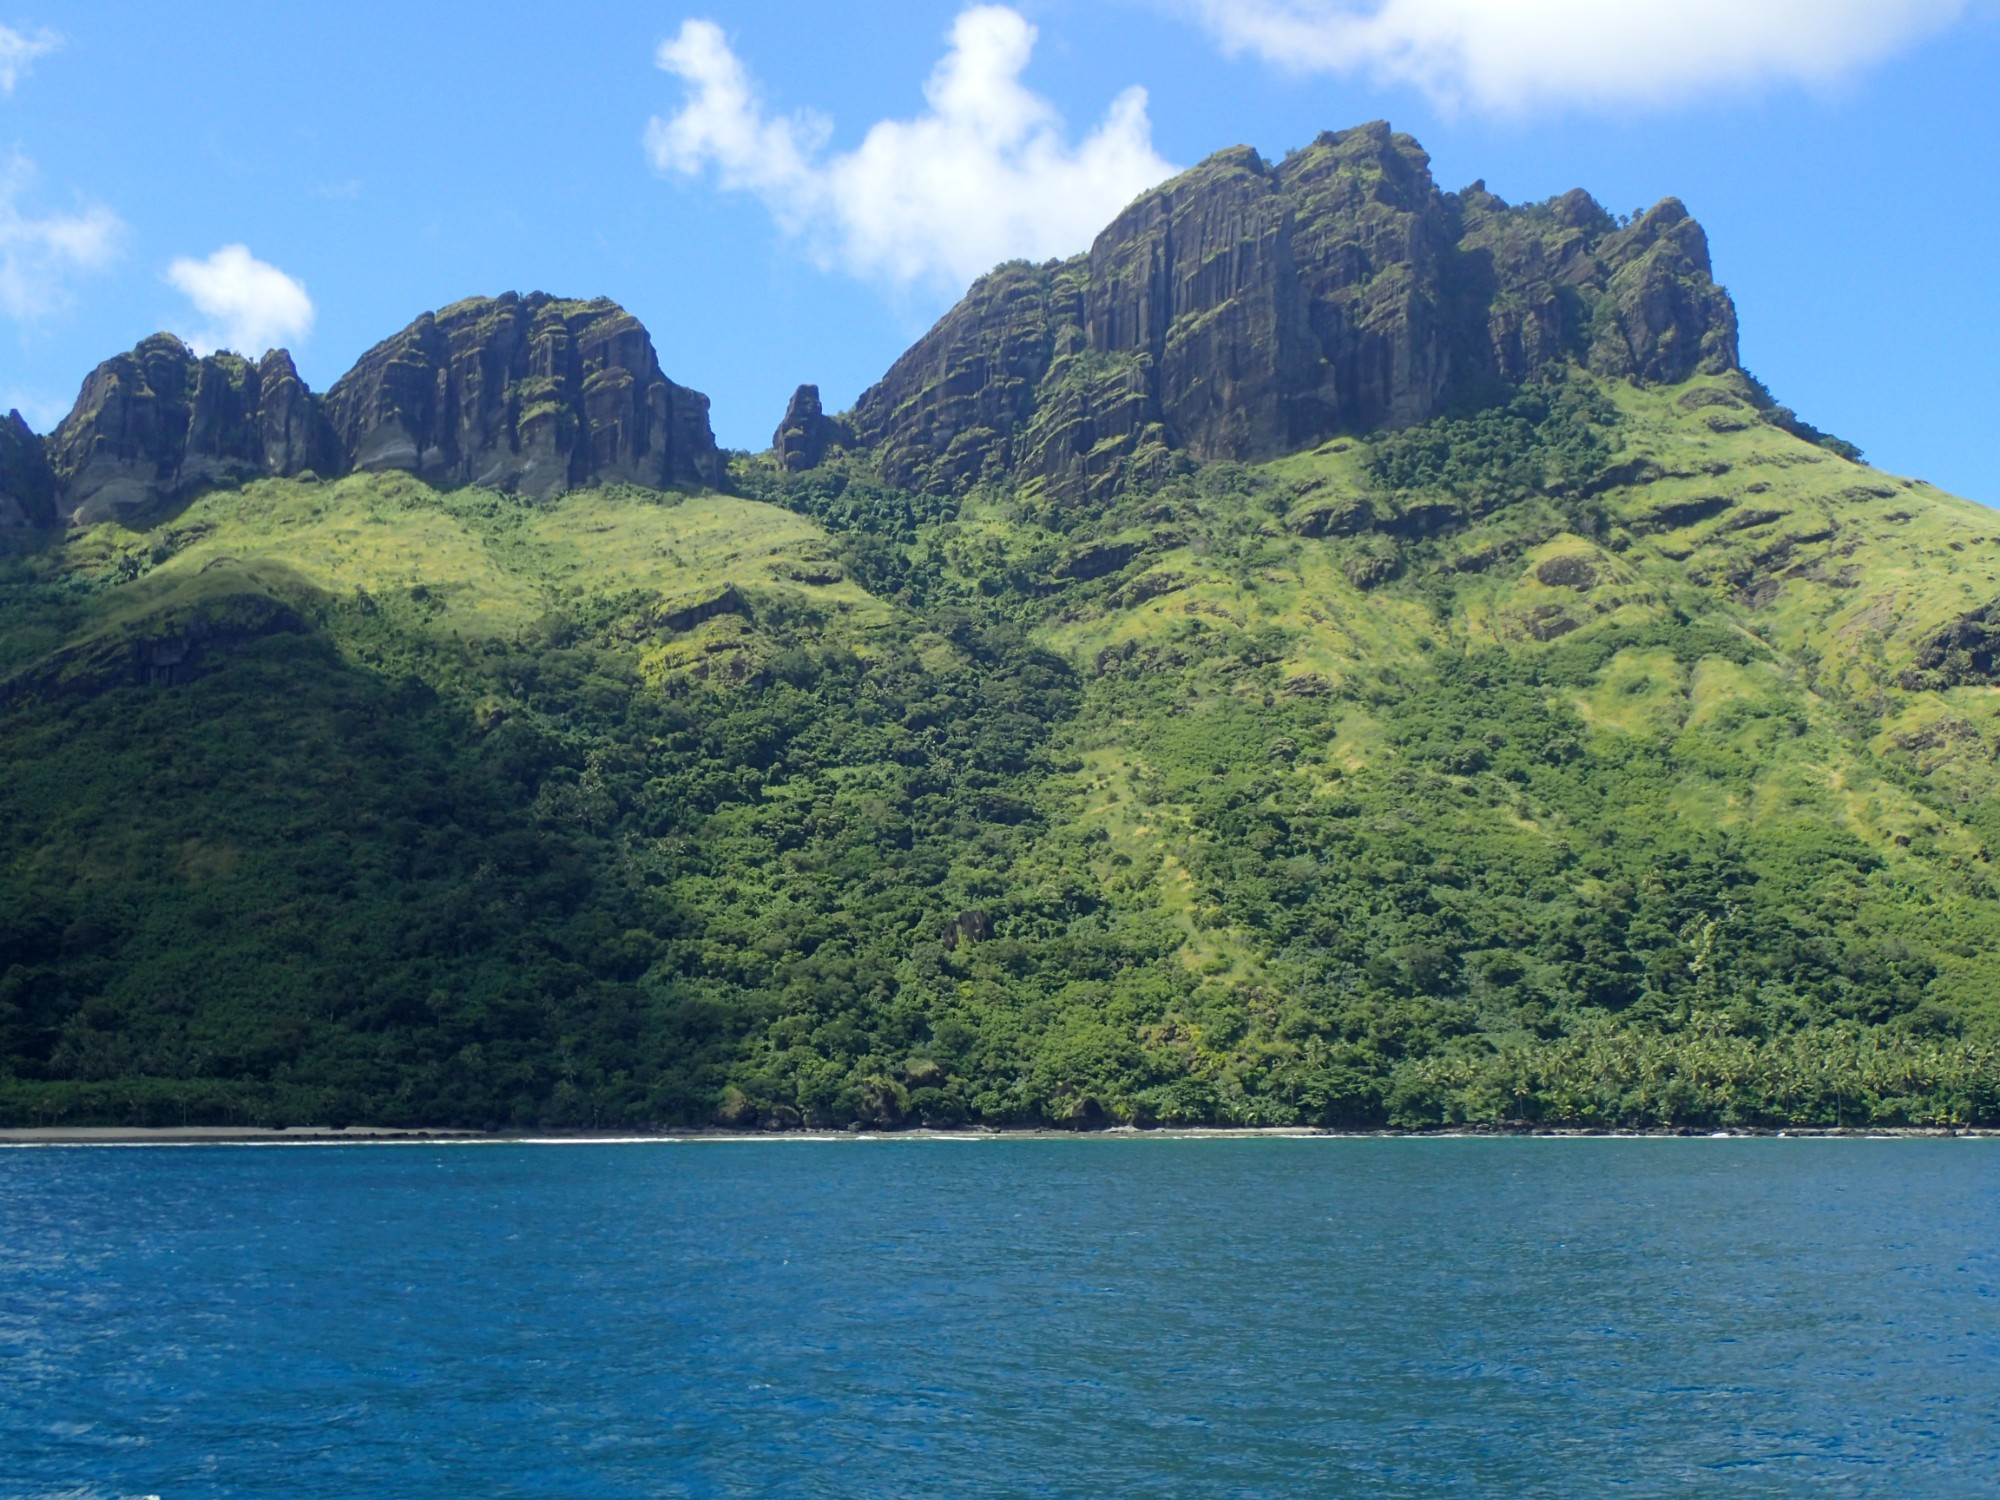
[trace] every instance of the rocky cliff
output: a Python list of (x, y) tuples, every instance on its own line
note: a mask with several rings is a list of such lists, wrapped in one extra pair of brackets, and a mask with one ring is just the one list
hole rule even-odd
[(1005, 471), (1070, 493), (1097, 494), (1170, 463), (1177, 452), (1199, 459), (1263, 459), (1337, 434), (1416, 424), (1452, 407), (1487, 403), (1557, 360), (1646, 381), (1673, 381), (1737, 366), (1736, 322), (1729, 296), (1713, 281), (1705, 234), (1675, 199), (1624, 225), (1580, 190), (1537, 206), (1512, 207), (1478, 184), (1454, 195), (1439, 191), (1419, 144), (1379, 123), (1328, 135), (1273, 165), (1245, 146), (1226, 151), (1138, 199), (1100, 235), (1086, 256), (1043, 265), (1009, 264), (986, 277), (856, 405), (856, 436), (879, 451), (889, 479), (913, 487), (959, 487)]
[(543, 497), (587, 484), (617, 480), (653, 487), (681, 484), (721, 485), (724, 468), (710, 429), (708, 398), (663, 376), (650, 337), (638, 320), (609, 300), (563, 301), (541, 294), (509, 295), (469, 300), (425, 316), (372, 350), (327, 393), (327, 416), (352, 466), (362, 470), (406, 469), (442, 485), (471, 484)]
[(370, 352), (322, 398), (309, 391), (286, 350), (272, 351), (255, 363), (227, 351), (198, 359), (179, 339), (161, 333), (99, 366), (86, 380), (74, 409), (44, 444), (25, 428), (0, 427), (0, 525), (95, 524), (213, 486), (259, 477), (401, 468), (443, 485), (474, 483), (541, 497), (588, 484), (622, 480), (648, 486), (722, 483), (724, 467), (709, 426), (707, 398), (662, 375), (650, 337), (636, 319), (609, 301), (578, 302), (511, 294), (472, 300), (426, 316)]
[(853, 445), (853, 434), (846, 424), (824, 413), (819, 387), (806, 383), (797, 388), (773, 437), (773, 449), (782, 468), (789, 472), (800, 472), (818, 466), (832, 449)]
[(62, 518), (81, 525), (102, 521), (209, 485), (338, 465), (338, 452), (288, 353), (274, 350), (256, 364), (227, 351), (199, 359), (174, 336), (161, 334), (98, 366), (86, 380), (75, 407), (47, 442)]
[(51, 525), (55, 518), (55, 479), (47, 459), (44, 444), (17, 411), (10, 411), (0, 426), (0, 535)]

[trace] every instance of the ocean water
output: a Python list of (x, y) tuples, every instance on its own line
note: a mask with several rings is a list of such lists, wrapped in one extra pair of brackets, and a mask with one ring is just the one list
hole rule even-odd
[(0, 1150), (0, 1496), (199, 1497), (1112, 1496), (1977, 1496), (2000, 1491), (2000, 1140), (1082, 1139)]

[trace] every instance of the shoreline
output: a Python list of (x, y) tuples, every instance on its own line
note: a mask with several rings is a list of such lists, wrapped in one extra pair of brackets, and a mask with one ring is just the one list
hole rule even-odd
[(1900, 1140), (1905, 1139), (2000, 1139), (2000, 1127), (1777, 1127), (1622, 1129), (1586, 1127), (1441, 1127), (1433, 1129), (1341, 1129), (1306, 1127), (1112, 1127), (1094, 1130), (980, 1127), (963, 1129), (734, 1131), (719, 1129), (632, 1131), (473, 1130), (438, 1128), (296, 1126), (292, 1127), (48, 1127), (0, 1128), (0, 1149), (46, 1147), (101, 1147), (457, 1145), (570, 1146), (664, 1144), (781, 1144), (918, 1141), (961, 1143), (1030, 1140), (1229, 1140), (1284, 1139), (1372, 1140), (1559, 1139), (1563, 1140), (1766, 1139)]

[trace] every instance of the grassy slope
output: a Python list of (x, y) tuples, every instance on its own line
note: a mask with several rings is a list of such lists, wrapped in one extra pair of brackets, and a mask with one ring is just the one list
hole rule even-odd
[[(2000, 527), (1986, 509), (1857, 465), (1754, 419), (1723, 381), (1664, 391), (1606, 385), (1618, 483), (1583, 505), (1526, 497), (1433, 539), (1296, 536), (1300, 512), (1370, 498), (1387, 515), (1367, 446), (1340, 442), (1189, 493), (1133, 568), (1049, 613), (1043, 638), (1096, 676), (1076, 734), (1067, 816), (1103, 836), (1093, 874), (1111, 885), (1145, 870), (1157, 902), (1182, 928), (1184, 963), (1223, 984), (1300, 996), (1337, 931), (1362, 926), (1380, 959), (1440, 945), (1421, 978), (1370, 984), (1363, 962), (1316, 981), (1326, 989), (1453, 998), (1472, 1040), (1423, 1036), (1418, 1045), (1462, 1059), (1457, 1097), (1425, 1100), (1415, 1114), (1629, 1116), (1642, 1089), (1563, 1103), (1492, 1097), (1495, 1070), (1539, 1067), (1621, 1015), (1627, 1057), (1650, 1035), (1684, 1060), (1691, 1030), (1715, 1033), (1725, 1074), (1817, 1067), (1881, 1047), (1930, 1058), (1940, 1035), (1990, 1036), (2000, 1017), (2000, 926), (1989, 869), (1999, 691), (1983, 685), (1912, 691), (1903, 681), (1923, 642), (1953, 618), (2000, 596)], [(1661, 1011), (1663, 972), (1608, 1008), (1576, 1005), (1576, 966), (1558, 966), (1534, 1002), (1492, 999), (1493, 926), (1540, 933), (1632, 901), (1619, 893), (1701, 848), (1724, 848), (1763, 910), (1683, 911), (1652, 959), (1665, 971), (1698, 971), (1701, 923), (1740, 926), (1739, 971), (1789, 922), (1799, 941), (1881, 959), (1817, 987), (1802, 968), (1839, 969), (1822, 956), (1764, 976), (1744, 972)], [(1437, 886), (1398, 898), (1436, 922), (1375, 921), (1365, 901), (1322, 902), (1329, 927), (1294, 922), (1333, 850), (1297, 830), (1355, 816), (1369, 832), (1338, 849), (1365, 889), (1369, 857), (1386, 854), (1391, 874), (1420, 862), (1473, 892), (1455, 919)], [(1579, 738), (1581, 777), (1475, 745), (1494, 694), (1439, 683), (1496, 656)], [(1327, 994), (1305, 1019), (1227, 1006), (1226, 1041), (1200, 1064), (1236, 1088), (1262, 1046), (1283, 1050), (1350, 1005)], [(1288, 828), (1264, 847), (1321, 868), (1277, 896), (1242, 899), (1265, 860), (1233, 858), (1249, 808)], [(975, 509), (963, 529), (1029, 552), (1052, 545), (1006, 500)], [(1513, 913), (1477, 899), (1486, 872), (1543, 869)], [(1344, 1018), (1327, 1035), (1394, 1053), (1400, 1045)], [(1442, 754), (1419, 720), (1439, 710), (1461, 743)], [(1643, 1118), (1685, 1109), (1668, 1090), (1635, 1107)], [(1718, 1115), (1737, 1083), (1696, 1081)], [(1573, 1073), (1615, 1073), (1601, 1054), (1579, 1054)], [(1988, 1054), (1976, 1039), (1960, 1045), (1976, 1072)], [(1083, 529), (1131, 536), (1115, 515)], [(1406, 512), (1439, 497), (1401, 496)]]
[[(1726, 382), (1698, 381), (1676, 391), (1605, 385), (1623, 419), (1617, 466), (1648, 465), (1661, 475), (1604, 492), (1605, 535), (1580, 536), (1546, 503), (1511, 508), (1439, 542), (1402, 586), (1364, 591), (1339, 566), (1355, 543), (1290, 537), (1276, 517), (1255, 524), (1265, 555), (1237, 555), (1224, 571), (1184, 548), (1164, 554), (1150, 572), (1175, 588), (1143, 606), (1052, 626), (1050, 639), (1078, 658), (1199, 622), (1228, 631), (1285, 630), (1278, 686), (1319, 679), (1343, 687), (1416, 670), (1440, 647), (1459, 653), (1495, 647), (1527, 655), (1570, 649), (1605, 628), (1641, 629), (1683, 617), (1718, 623), (1759, 645), (1754, 661), (1680, 663), (1660, 647), (1620, 649), (1568, 699), (1595, 738), (1665, 742), (1686, 767), (1672, 788), (1675, 817), (1718, 830), (1795, 820), (1850, 832), (1915, 882), (1985, 863), (1999, 781), (2000, 690), (1986, 685), (1913, 692), (1900, 683), (1923, 642), (1955, 617), (2000, 597), (2000, 519), (1986, 508), (1842, 459), (1773, 427), (1698, 402)], [(1342, 444), (1268, 465), (1270, 477), (1312, 496), (1366, 489), (1367, 447)], [(1952, 954), (1944, 990), (1986, 1018), (2000, 1021), (2000, 954)], [(1359, 711), (1327, 742), (1322, 772), (1353, 774), (1392, 757)], [(1728, 757), (1751, 769), (1743, 781), (1703, 774), (1702, 758)], [(1784, 751), (1770, 754), (1768, 720), (1786, 714)], [(1959, 909), (1963, 882), (1945, 880), (1936, 899)], [(1552, 643), (1536, 639), (1552, 619), (1568, 628)], [(1578, 559), (1588, 572), (1549, 568), (1555, 559)], [(1965, 920), (1984, 921), (1984, 886)], [(1717, 514), (1686, 520), (1723, 499)]]
[[(359, 475), (328, 484), (275, 480), (202, 496), (167, 523), (137, 534), (111, 523), (71, 540), (64, 571), (88, 580), (176, 585), (226, 561), (280, 563), (313, 588), (335, 599), (369, 598), (396, 611), (411, 605), (410, 627), (427, 639), (477, 641), (515, 636), (566, 598), (646, 591), (671, 604), (699, 598), (731, 585), (757, 593), (802, 595), (824, 610), (879, 612), (867, 595), (840, 577), (823, 533), (795, 515), (756, 502), (712, 495), (664, 496), (636, 490), (581, 491), (539, 508), (475, 490), (441, 494), (404, 475)], [(132, 612), (115, 591), (103, 597), (99, 618), (108, 626)]]
[(406, 1118), (878, 1120), (1965, 1119), (2000, 1109), (1990, 1039), (2000, 1022), (2000, 925), (1991, 878), (1996, 689), (1910, 685), (1925, 640), (2000, 593), (2000, 529), (1981, 508), (1847, 462), (1759, 420), (1728, 381), (1669, 390), (1599, 385), (1582, 452), (1619, 483), (1536, 487), (1467, 472), (1398, 487), (1411, 447), (1340, 442), (1254, 470), (1218, 466), (1083, 516), (1036, 496), (984, 492), (958, 510), (827, 477), (745, 472), (774, 501), (593, 491), (545, 507), (383, 475), (213, 493), (142, 534), (103, 526), (13, 572), (0, 636), (9, 920), (0, 930), (7, 1111), (28, 1118), (341, 1112)]

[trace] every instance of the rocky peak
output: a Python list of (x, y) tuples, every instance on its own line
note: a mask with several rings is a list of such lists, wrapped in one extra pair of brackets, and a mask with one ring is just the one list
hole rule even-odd
[(106, 520), (215, 484), (294, 472), (338, 459), (314, 406), (285, 351), (273, 351), (256, 365), (229, 351), (198, 358), (174, 335), (158, 334), (97, 367), (85, 381), (75, 406), (48, 441), (48, 455), (59, 490), (61, 517), (79, 525)]
[(1119, 215), (1084, 256), (1040, 266), (1005, 265), (982, 280), (857, 403), (854, 426), (896, 483), (954, 489), (1001, 472), (1077, 495), (1103, 494), (1184, 454), (1195, 459), (1263, 459), (1335, 436), (1417, 424), (1448, 408), (1497, 400), (1550, 364), (1569, 360), (1642, 381), (1673, 381), (1737, 366), (1734, 306), (1712, 279), (1705, 236), (1680, 203), (1670, 199), (1624, 227), (1584, 192), (1514, 208), (1478, 182), (1458, 195), (1439, 191), (1419, 143), (1379, 122), (1325, 135), (1273, 165), (1249, 147), (1232, 147), (1144, 195)]
[(710, 429), (707, 398), (664, 377), (645, 327), (609, 300), (565, 301), (540, 293), (471, 299), (419, 319), (369, 352), (326, 396), (326, 410), (335, 435), (355, 469), (408, 469), (439, 485), (474, 484), (542, 498), (593, 483), (622, 480), (650, 487), (723, 483), (723, 463)]
[(1738, 367), (1736, 311), (1726, 292), (1714, 283), (1707, 235), (1678, 199), (1668, 198), (1627, 226), (1604, 237), (1596, 254), (1609, 275), (1597, 305), (1589, 365), (1599, 372), (1652, 382), (1675, 383), (1699, 373)]
[(1713, 274), (1706, 234), (1678, 198), (1668, 197), (1621, 229), (1605, 237), (1599, 257), (1615, 271), (1665, 245), (1677, 259), (1702, 276)]
[(824, 413), (818, 386), (805, 384), (798, 387), (773, 438), (773, 447), (781, 467), (788, 472), (800, 472), (818, 466), (833, 448), (852, 445), (852, 434), (844, 424)]
[(347, 467), (318, 401), (299, 375), (289, 350), (268, 351), (257, 367), (259, 436), (264, 469), (268, 475), (292, 476), (309, 470), (325, 474), (337, 474)]
[(920, 488), (957, 489), (990, 473), (1027, 466), (1018, 462), (1059, 346), (1065, 354), (1089, 350), (1080, 289), (1088, 271), (1080, 260), (1037, 265), (1009, 262), (977, 281), (964, 299), (898, 361), (881, 382), (862, 395), (854, 413), (857, 439), (879, 450), (884, 470), (896, 482)]
[(17, 409), (0, 421), (0, 538), (11, 532), (49, 527), (55, 520), (55, 477), (47, 458), (44, 443), (30, 428)]
[[(44, 445), (58, 518), (85, 525), (139, 512), (214, 484), (312, 471), (331, 476), (353, 469), (408, 469), (440, 484), (476, 483), (542, 497), (590, 483), (623, 480), (650, 487), (722, 483), (724, 468), (709, 425), (707, 397), (665, 379), (644, 326), (608, 300), (580, 302), (511, 294), (429, 313), (367, 354), (323, 399), (308, 390), (287, 350), (269, 351), (255, 364), (229, 351), (198, 358), (178, 338), (161, 333), (101, 365), (87, 378), (73, 410)], [(15, 503), (0, 502), (0, 526), (17, 510), (29, 514), (14, 476), (28, 451), (0, 429), (0, 487)]]

